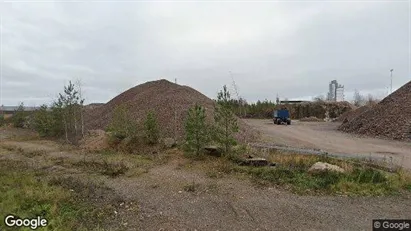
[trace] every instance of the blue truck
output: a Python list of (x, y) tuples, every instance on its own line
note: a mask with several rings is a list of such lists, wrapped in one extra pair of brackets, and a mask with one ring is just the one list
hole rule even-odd
[(273, 114), (273, 120), (274, 124), (280, 125), (281, 124), (285, 124), (290, 125), (291, 123), (290, 114), (288, 110), (286, 109), (282, 109), (280, 110), (275, 110)]

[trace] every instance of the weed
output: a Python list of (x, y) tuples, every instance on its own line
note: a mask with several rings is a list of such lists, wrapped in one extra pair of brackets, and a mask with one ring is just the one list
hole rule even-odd
[(200, 184), (197, 184), (193, 181), (192, 183), (188, 184), (183, 187), (184, 191), (189, 192), (194, 192), (198, 189), (199, 185)]
[(105, 160), (101, 161), (92, 160), (88, 161), (82, 160), (81, 161), (74, 163), (73, 164), (73, 165), (84, 169), (90, 171), (96, 171), (101, 173), (101, 174), (113, 177), (116, 177), (120, 175), (124, 175), (128, 170), (129, 168), (122, 162), (109, 162)]
[(206, 175), (211, 178), (219, 178), (220, 174), (218, 172), (214, 171), (208, 171), (210, 172), (206, 172)]
[(218, 192), (218, 185), (216, 183), (212, 183), (208, 185), (207, 186), (207, 191), (213, 192), (217, 193), (215, 192)]

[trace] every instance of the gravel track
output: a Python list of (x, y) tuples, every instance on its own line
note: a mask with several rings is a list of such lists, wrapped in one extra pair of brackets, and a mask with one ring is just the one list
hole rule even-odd
[(248, 119), (244, 122), (262, 133), (264, 145), (277, 147), (281, 149), (286, 149), (303, 152), (311, 152), (314, 154), (319, 154), (327, 152), (335, 156), (351, 158), (364, 158), (378, 160), (386, 160), (395, 165), (401, 166), (406, 168), (411, 169), (411, 143), (381, 139), (357, 136), (341, 132), (336, 129), (341, 124), (337, 122), (305, 122), (293, 121), (290, 126), (283, 126), (274, 125), (271, 120), (264, 120)]

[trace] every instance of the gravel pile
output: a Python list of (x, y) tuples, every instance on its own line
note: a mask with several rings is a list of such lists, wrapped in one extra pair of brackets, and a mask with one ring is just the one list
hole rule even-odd
[(352, 120), (342, 124), (339, 128), (339, 130), (346, 132), (378, 137), (400, 140), (411, 140), (411, 82), (409, 82), (384, 99), (376, 105), (362, 113)]
[[(184, 122), (187, 115), (188, 109), (196, 103), (206, 108), (207, 120), (213, 121), (214, 105), (214, 101), (201, 93), (187, 86), (182, 86), (163, 79), (162, 80), (147, 82), (132, 88), (126, 91), (114, 98), (105, 105), (86, 111), (85, 115), (86, 129), (105, 129), (110, 122), (114, 111), (117, 106), (126, 106), (131, 116), (137, 123), (142, 124), (148, 112), (153, 111), (157, 117), (162, 138), (169, 137), (174, 138), (176, 132), (178, 141), (184, 137)], [(258, 134), (239, 119), (240, 130), (237, 139), (243, 141), (253, 140)]]
[(363, 106), (362, 106), (351, 111), (348, 111), (339, 116), (336, 121), (339, 122), (350, 121), (363, 113), (371, 108), (371, 106), (367, 105)]

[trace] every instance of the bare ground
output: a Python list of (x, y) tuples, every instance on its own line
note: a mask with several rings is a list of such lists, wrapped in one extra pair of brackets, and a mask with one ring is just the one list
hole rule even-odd
[[(75, 176), (103, 183), (115, 192), (122, 202), (136, 201), (137, 205), (136, 209), (124, 209), (117, 215), (122, 217), (115, 221), (119, 223), (115, 227), (130, 230), (371, 230), (371, 219), (384, 218), (411, 218), (411, 205), (410, 194), (392, 197), (358, 197), (354, 198), (331, 196), (301, 196), (276, 188), (258, 188), (247, 179), (241, 179), (228, 175), (221, 178), (210, 178), (198, 162), (192, 162), (175, 152), (168, 162), (154, 166), (139, 176), (121, 176), (114, 178), (98, 174), (91, 174), (83, 169), (68, 165), (70, 161), (74, 162), (83, 159), (99, 158), (97, 154), (91, 154), (85, 157), (83, 152), (62, 150), (56, 143), (45, 141), (11, 141), (4, 138), (4, 134), (0, 144), (0, 159), (10, 159), (30, 162), (33, 168), (49, 169), (49, 175)], [(186, 186), (195, 184), (195, 191), (183, 190)]]
[(261, 132), (265, 142), (293, 147), (313, 149), (318, 149), (332, 153), (340, 153), (350, 155), (354, 157), (359, 156), (368, 156), (392, 158), (394, 163), (402, 166), (411, 169), (411, 143), (357, 136), (337, 131), (337, 127), (341, 124), (337, 122), (305, 122), (293, 121), (290, 126), (284, 126), (274, 125), (271, 120), (246, 119), (245, 122)]

